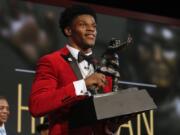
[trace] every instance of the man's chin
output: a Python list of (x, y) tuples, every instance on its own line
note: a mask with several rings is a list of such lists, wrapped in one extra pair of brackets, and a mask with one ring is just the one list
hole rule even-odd
[(89, 49), (94, 47), (94, 44), (85, 44), (84, 47), (84, 49)]
[(5, 123), (7, 122), (7, 119), (3, 119), (2, 122)]

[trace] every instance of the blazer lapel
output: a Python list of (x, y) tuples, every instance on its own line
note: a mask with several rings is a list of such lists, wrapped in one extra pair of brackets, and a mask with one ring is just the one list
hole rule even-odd
[(62, 50), (61, 56), (63, 57), (65, 61), (67, 61), (74, 72), (78, 80), (83, 79), (83, 77), (81, 73), (78, 65), (75, 59), (71, 54), (67, 48), (65, 46)]

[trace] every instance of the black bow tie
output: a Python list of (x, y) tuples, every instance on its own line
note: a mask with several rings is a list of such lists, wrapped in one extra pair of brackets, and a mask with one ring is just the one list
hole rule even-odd
[(78, 61), (79, 63), (83, 61), (84, 60), (86, 60), (89, 64), (92, 63), (93, 63), (93, 55), (92, 54), (90, 55), (86, 55), (81, 52), (79, 52), (78, 55)]

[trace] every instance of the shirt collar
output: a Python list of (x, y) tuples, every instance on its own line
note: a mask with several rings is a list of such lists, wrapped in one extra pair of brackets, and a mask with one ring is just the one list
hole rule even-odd
[(0, 128), (5, 129), (5, 125), (3, 123), (2, 127), (1, 125)]
[[(73, 57), (77, 60), (78, 58), (78, 54), (80, 50), (77, 49), (67, 44), (66, 46), (69, 51)], [(92, 54), (92, 52), (90, 52), (84, 55), (88, 55), (87, 56)]]

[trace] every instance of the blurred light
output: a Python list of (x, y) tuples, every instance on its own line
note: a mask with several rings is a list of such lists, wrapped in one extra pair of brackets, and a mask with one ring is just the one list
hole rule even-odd
[(163, 54), (166, 59), (170, 60), (174, 60), (175, 59), (177, 55), (175, 51), (164, 51)]
[(146, 33), (152, 35), (154, 32), (155, 31), (153, 26), (151, 25), (146, 25), (145, 30)]
[(178, 98), (176, 98), (174, 102), (174, 104), (176, 111), (177, 115), (179, 115), (180, 117), (180, 99)]
[(173, 33), (168, 29), (167, 30), (166, 28), (162, 30), (162, 34), (164, 38), (169, 39), (171, 39), (173, 37)]
[(20, 21), (19, 20), (11, 22), (11, 30), (13, 31), (11, 31), (13, 34), (18, 32), (23, 26), (23, 23)]

